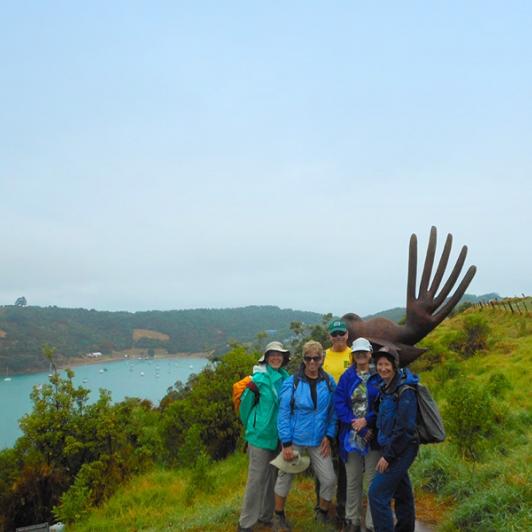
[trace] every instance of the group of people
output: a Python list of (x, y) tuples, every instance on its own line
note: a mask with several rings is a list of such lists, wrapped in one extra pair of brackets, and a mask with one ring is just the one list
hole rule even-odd
[[(303, 345), (303, 360), (295, 375), (289, 375), (285, 369), (291, 354), (279, 341), (270, 342), (253, 370), (252, 378), (241, 397), (240, 416), (244, 426), (249, 462), (248, 477), (238, 527), (239, 532), (251, 531), (257, 523), (277, 531), (291, 531), (291, 526), (284, 511), (294, 474), (287, 468), (276, 469), (271, 461), (293, 464), (304, 456), (309, 460), (316, 478), (316, 500), (315, 517), (319, 523), (334, 525), (328, 513), (331, 502), (336, 494), (336, 517), (343, 531), (352, 532), (361, 530), (363, 507), (363, 481), (369, 486), (365, 525), (366, 530), (378, 532), (398, 531), (402, 532), (413, 531), (415, 526), (415, 505), (408, 470), (417, 455), (419, 443), (416, 428), (417, 402), (415, 392), (417, 377), (408, 370), (399, 368), (399, 355), (393, 347), (382, 347), (375, 352), (367, 338), (358, 338), (348, 347), (348, 330), (343, 320), (332, 320), (328, 326), (331, 347), (325, 351), (319, 342), (309, 341)], [(390, 505), (395, 500), (395, 518)]]

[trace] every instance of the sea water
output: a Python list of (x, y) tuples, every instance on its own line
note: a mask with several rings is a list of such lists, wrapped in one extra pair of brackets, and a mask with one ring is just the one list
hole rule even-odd
[[(168, 359), (131, 359), (80, 366), (73, 368), (75, 375), (73, 381), (76, 386), (83, 386), (91, 391), (89, 402), (93, 402), (98, 399), (100, 387), (110, 391), (113, 402), (118, 402), (127, 397), (135, 397), (151, 400), (156, 406), (176, 380), (185, 383), (191, 374), (200, 372), (208, 362), (208, 359), (187, 357)], [(32, 406), (30, 394), (34, 386), (39, 386), (48, 383), (48, 372), (42, 373), (12, 376), (7, 380), (0, 376), (0, 449), (12, 446), (21, 434), (18, 421), (24, 414), (31, 412)], [(62, 369), (59, 374), (64, 375)]]

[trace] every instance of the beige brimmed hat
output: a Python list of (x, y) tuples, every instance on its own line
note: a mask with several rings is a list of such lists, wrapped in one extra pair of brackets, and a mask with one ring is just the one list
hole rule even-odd
[(296, 474), (302, 472), (306, 470), (310, 464), (310, 456), (301, 456), (298, 451), (294, 451), (294, 459), (291, 461), (287, 461), (284, 459), (282, 450), (279, 455), (273, 460), (270, 463), (282, 471), (288, 473)]
[(284, 348), (282, 343), (279, 341), (273, 341), (269, 343), (268, 343), (265, 348), (263, 354), (260, 358), (258, 362), (260, 363), (265, 362), (267, 353), (270, 351), (276, 351), (281, 353), (286, 354), (286, 357), (289, 357), (290, 353), (290, 351)]

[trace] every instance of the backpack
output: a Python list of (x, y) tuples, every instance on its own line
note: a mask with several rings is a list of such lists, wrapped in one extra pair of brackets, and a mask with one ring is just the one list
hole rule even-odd
[(258, 390), (258, 389), (252, 380), (252, 377), (248, 375), (242, 379), (236, 382), (232, 386), (232, 399), (234, 410), (238, 417), (240, 407), (241, 397), (246, 388), (250, 388), (255, 395), (255, 399), (254, 404), (257, 404), (260, 396)]
[[(294, 414), (295, 400), (294, 394), (298, 386), (299, 382), (301, 379), (300, 375), (294, 375), (293, 382), (292, 393), (290, 403), (290, 412), (292, 416)], [(330, 378), (326, 373), (324, 377), (323, 377), (326, 381), (329, 392), (333, 392), (333, 388), (332, 385), (330, 381)]]
[(445, 437), (445, 431), (443, 421), (435, 401), (432, 397), (427, 387), (419, 383), (415, 386), (407, 385), (402, 385), (396, 393), (398, 399), (404, 390), (409, 389), (414, 390), (416, 394), (417, 406), (417, 416), (416, 421), (418, 437), (421, 444), (439, 443), (444, 441)]

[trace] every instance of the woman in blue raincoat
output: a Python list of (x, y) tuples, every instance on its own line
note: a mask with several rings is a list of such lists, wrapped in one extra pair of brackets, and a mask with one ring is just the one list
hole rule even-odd
[[(382, 381), (380, 377), (370, 365), (372, 350), (370, 342), (364, 338), (359, 338), (352, 343), (352, 364), (341, 376), (335, 391), (335, 408), (340, 427), (339, 440), (339, 451), (340, 457), (346, 466), (346, 524), (344, 528), (344, 532), (360, 532), (363, 486), (364, 477), (368, 486), (374, 477), (376, 465), (380, 457), (380, 453), (375, 442), (374, 433), (376, 414), (373, 407), (379, 392), (379, 386)], [(373, 530), (373, 525), (370, 510), (368, 506), (365, 522), (367, 530)]]
[[(369, 497), (375, 532), (413, 532), (415, 528), (415, 509), (413, 493), (408, 471), (418, 452), (419, 444), (416, 425), (417, 407), (416, 386), (418, 382), (418, 377), (405, 368), (399, 369), (399, 355), (393, 347), (383, 347), (374, 354), (377, 370), (383, 381), (380, 387), (380, 394), (378, 402), (377, 427), (377, 441), (381, 449), (381, 456), (376, 467), (377, 472), (369, 488)], [(395, 499), (395, 511), (397, 522), (395, 527), (390, 502)]]

